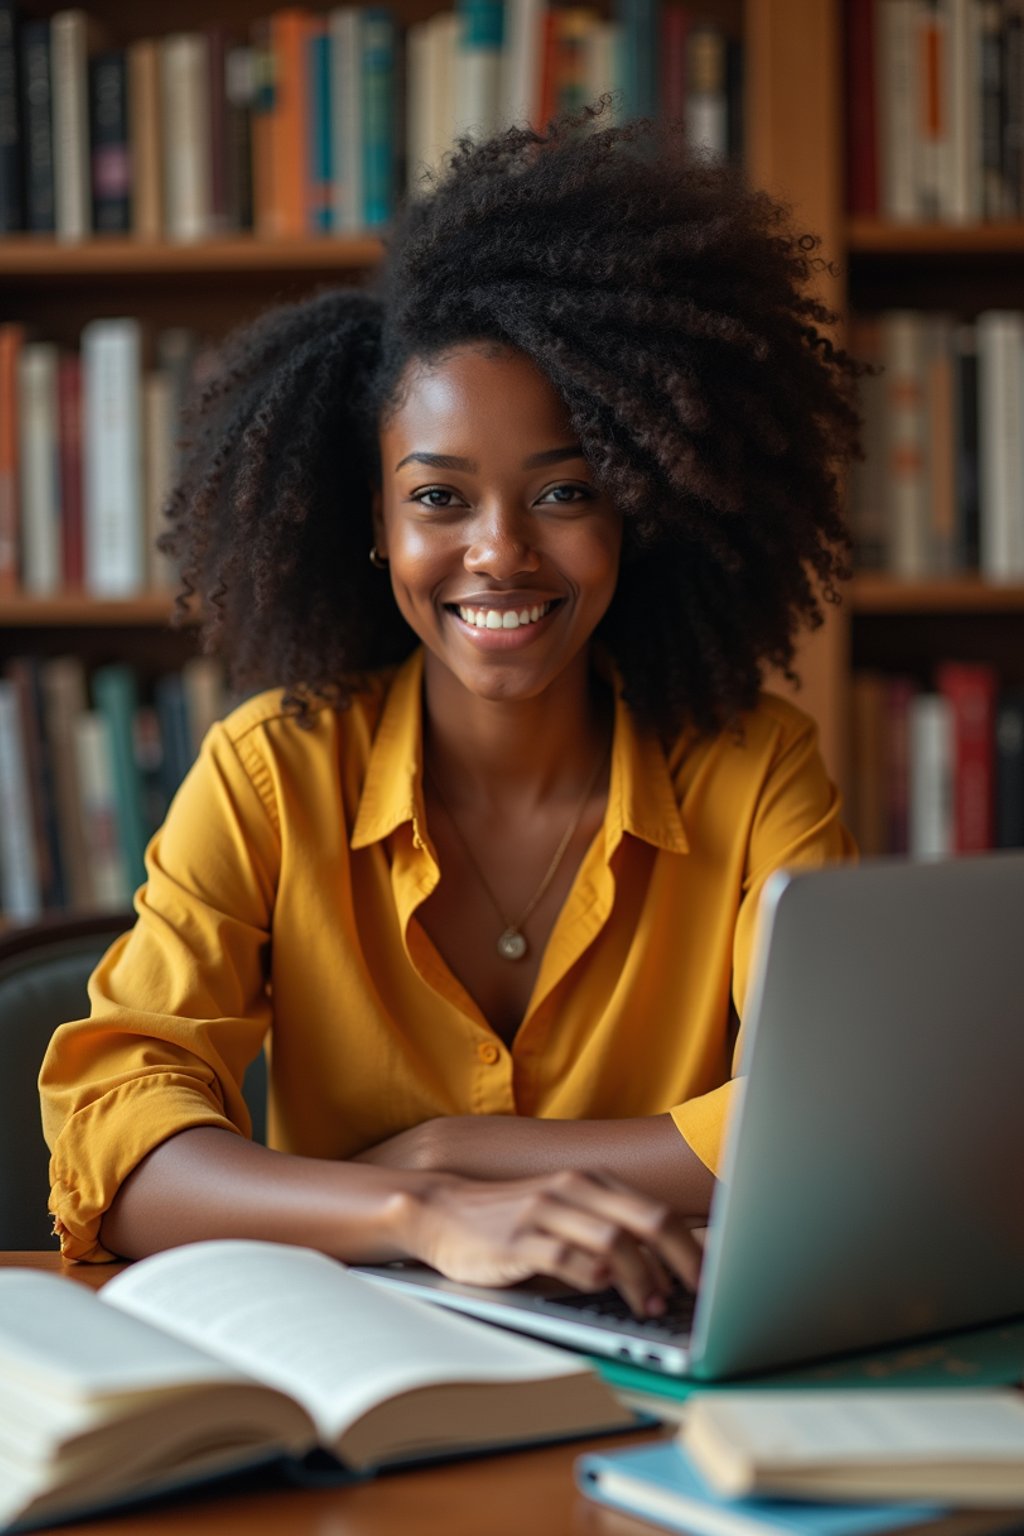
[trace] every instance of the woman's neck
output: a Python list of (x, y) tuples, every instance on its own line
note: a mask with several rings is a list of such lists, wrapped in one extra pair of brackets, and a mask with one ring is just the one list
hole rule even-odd
[(424, 750), (427, 769), (449, 803), (480, 807), (502, 806), (526, 812), (546, 800), (577, 797), (583, 785), (592, 777), (599, 758), (608, 750), (612, 731), (613, 703), (609, 689), (594, 676), (586, 652), (541, 695), (529, 699), (491, 700), (469, 693), (445, 667), (434, 665), (428, 652), (424, 673)]

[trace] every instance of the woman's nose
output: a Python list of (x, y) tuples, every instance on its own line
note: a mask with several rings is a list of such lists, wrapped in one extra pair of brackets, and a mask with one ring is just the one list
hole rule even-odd
[(485, 574), (496, 580), (508, 580), (520, 574), (539, 569), (540, 557), (532, 541), (529, 520), (516, 512), (496, 509), (480, 517), (474, 525), (464, 558), (466, 570)]

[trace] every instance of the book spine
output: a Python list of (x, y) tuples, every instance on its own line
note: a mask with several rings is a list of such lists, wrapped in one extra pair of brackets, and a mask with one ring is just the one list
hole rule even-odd
[(275, 89), (273, 52), (270, 45), (270, 24), (268, 18), (258, 18), (250, 23), (249, 36), (253, 75), (251, 120), (253, 226), (257, 235), (264, 236), (270, 233), (270, 210), (272, 198), (271, 173), (271, 131)]
[(159, 50), (155, 39), (142, 39), (132, 44), (127, 51), (129, 136), (131, 167), (131, 232), (139, 240), (160, 240), (163, 230), (163, 154), (159, 72), (160, 66)]
[(1003, 128), (1004, 184), (1007, 217), (1019, 218), (1024, 211), (1024, 0), (1005, 0), (1002, 45), (1005, 69), (1004, 114)]
[(953, 337), (954, 362), (953, 379), (953, 410), (954, 452), (956, 468), (956, 564), (959, 569), (972, 571), (978, 569), (980, 526), (979, 482), (978, 364), (976, 334), (972, 323), (955, 326)]
[(689, 150), (716, 160), (725, 160), (729, 154), (728, 103), (726, 84), (726, 38), (722, 29), (710, 24), (702, 24), (694, 27), (690, 33), (687, 88), (686, 135)]
[(211, 215), (209, 146), (210, 128), (209, 70), (206, 37), (199, 33), (182, 33), (162, 39), (160, 45), (164, 187), (165, 198), (164, 221), (167, 237), (183, 243), (207, 238)]
[(81, 362), (76, 352), (60, 355), (58, 366), (58, 445), (61, 542), (61, 564), (63, 587), (69, 591), (81, 591), (84, 587), (84, 540), (82, 478), (83, 474), (82, 437)]
[(82, 331), (84, 415), (83, 430), (85, 502), (84, 506), (86, 587), (95, 596), (126, 596), (140, 591), (144, 584), (145, 566), (142, 543), (141, 343), (138, 321), (129, 319), (91, 321)]
[[(598, 21), (595, 13), (584, 7), (566, 7), (558, 11), (558, 59), (557, 106), (560, 113), (576, 113), (588, 102), (586, 61), (590, 34)], [(495, 74), (500, 63), (500, 49), (495, 60)], [(500, 25), (500, 7), (497, 17)]]
[(876, 0), (848, 0), (845, 13), (846, 160), (845, 165), (847, 210), (854, 216), (877, 217), (879, 209), (875, 44)]
[(19, 358), (25, 339), (25, 328), (17, 323), (0, 324), (0, 596), (12, 596), (18, 591), (20, 584), (20, 493), (18, 403)]
[(977, 14), (979, 30), (978, 50), (980, 126), (981, 190), (982, 217), (989, 220), (1003, 218), (1007, 207), (1003, 162), (1003, 57), (1001, 44), (1002, 14), (1001, 0), (977, 0)]
[(1000, 848), (1024, 848), (1024, 691), (1018, 690), (1001, 696), (998, 703), (996, 726), (996, 846)]
[(115, 812), (119, 844), (130, 889), (145, 881), (144, 855), (146, 842), (146, 828), (140, 777), (137, 769), (134, 740), (134, 726), (138, 703), (136, 680), (130, 667), (115, 664), (97, 668), (92, 680), (94, 700), (104, 720), (113, 775)]
[(80, 658), (65, 655), (42, 663), (40, 676), (46, 739), (49, 745), (52, 763), (54, 808), (65, 887), (66, 904), (74, 911), (86, 911), (95, 905), (75, 753), (75, 721), (88, 708), (84, 669)]
[(50, 24), (46, 21), (27, 21), (22, 24), (21, 41), (22, 120), (25, 150), (25, 228), (32, 233), (51, 234), (55, 233), (55, 202), (51, 80)]
[[(599, 19), (589, 32), (587, 43), (587, 100), (595, 104), (605, 96), (611, 97), (602, 114), (602, 121), (610, 125), (618, 123), (621, 118), (615, 95), (617, 70), (616, 60), (619, 49), (618, 31), (614, 23)], [(685, 62), (683, 68), (683, 109), (679, 121), (685, 123)]]
[(921, 315), (910, 311), (887, 311), (881, 319), (882, 343), (885, 366), (887, 427), (886, 480), (888, 491), (889, 554), (893, 573), (912, 580), (928, 573), (929, 521), (926, 454), (927, 424), (923, 361), (923, 332)]
[(61, 860), (55, 804), (52, 746), (46, 735), (44, 704), (41, 681), (41, 663), (36, 657), (14, 657), (7, 663), (6, 676), (14, 685), (18, 699), (31, 814), (31, 825), (41, 900), (44, 910), (61, 909), (66, 905), (65, 884)]
[(43, 907), (32, 827), (32, 813), (21, 715), (16, 686), (8, 679), (0, 679), (0, 903), (5, 917), (16, 922), (33, 922), (42, 915)]
[(25, 224), (22, 167), (22, 117), (18, 86), (18, 48), (16, 7), (13, 0), (0, 0), (0, 235), (24, 230)]
[(123, 907), (130, 898), (129, 883), (118, 839), (113, 767), (106, 723), (98, 710), (87, 710), (74, 720), (75, 757), (82, 809), (82, 824), (85, 830), (94, 899), (101, 909)]
[(951, 142), (951, 198), (949, 216), (953, 223), (963, 224), (973, 222), (981, 217), (980, 124), (977, 97), (977, 34), (976, 0), (948, 0), (949, 10), (950, 66), (947, 78), (948, 102)]
[(954, 848), (953, 776), (954, 770), (954, 743), (952, 710), (948, 699), (937, 693), (923, 693), (915, 696), (910, 702), (910, 779), (909, 852), (912, 858), (923, 859), (949, 856)]
[(331, 10), (328, 23), (331, 41), (333, 122), (334, 204), (333, 228), (337, 231), (354, 234), (362, 229), (364, 222), (363, 161), (363, 94), (364, 84), (361, 67), (360, 11), (352, 5)]
[(915, 152), (918, 123), (916, 48), (916, 0), (880, 0), (877, 16), (877, 66), (880, 89), (879, 102), (879, 129), (881, 208), (883, 217), (900, 222), (914, 221), (918, 216)]
[(52, 343), (30, 342), (23, 347), (19, 362), (20, 493), (21, 509), (21, 573), (23, 590), (37, 596), (55, 594), (61, 586), (61, 513), (58, 445), (58, 350)]
[(396, 44), (394, 20), (389, 12), (378, 7), (362, 12), (362, 49), (364, 90), (362, 102), (363, 128), (363, 210), (365, 227), (372, 229), (386, 223), (391, 217), (393, 206), (395, 148), (392, 131), (394, 108), (395, 51)]
[(1021, 362), (1024, 357), (1024, 316), (1020, 312), (991, 310), (977, 317), (980, 518), (980, 567), (983, 575), (992, 582), (1024, 578), (1024, 464), (1021, 457), (1021, 425), (1024, 397)]
[(688, 42), (693, 20), (691, 8), (677, 0), (668, 0), (661, 12), (660, 65), (660, 113), (665, 122), (685, 124)]
[(922, 327), (925, 371), (924, 376), (926, 430), (926, 492), (929, 522), (926, 562), (929, 575), (948, 575), (956, 568), (956, 468), (954, 455), (953, 400), (953, 317), (934, 313), (925, 317)]
[(193, 759), (188, 727), (184, 686), (180, 674), (168, 673), (157, 677), (154, 688), (154, 697), (160, 728), (163, 750), (161, 769), (163, 795), (169, 804), (187, 773)]
[(128, 233), (131, 228), (131, 172), (127, 94), (127, 61), (124, 51), (114, 50), (94, 55), (88, 62), (90, 115), (92, 212), (93, 230), (100, 233)]
[(228, 41), (225, 27), (217, 25), (204, 29), (204, 49), (208, 72), (207, 91), (209, 106), (208, 178), (209, 194), (208, 231), (209, 235), (225, 235), (231, 228), (228, 205), (228, 174), (227, 169), (228, 147), (226, 84), (226, 56)]
[(227, 196), (229, 229), (247, 231), (253, 228), (252, 113), (255, 89), (255, 67), (254, 52), (251, 46), (239, 44), (228, 49), (225, 64), (225, 84), (227, 123)]
[(173, 441), (175, 433), (175, 395), (172, 377), (165, 369), (154, 369), (144, 378), (143, 395), (146, 531), (146, 587), (153, 591), (170, 591), (176, 586), (176, 572), (173, 560), (157, 548), (157, 541), (170, 527), (164, 515), (164, 507), (173, 482)]
[(907, 677), (893, 677), (888, 680), (885, 695), (887, 846), (890, 853), (900, 855), (908, 853), (910, 846), (910, 804), (911, 796), (910, 771), (911, 752), (910, 735), (911, 706), (916, 693), (915, 683)]
[(886, 471), (887, 379), (882, 370), (882, 336), (878, 317), (854, 316), (850, 323), (850, 347), (852, 354), (874, 365), (878, 371), (863, 375), (859, 382), (860, 404), (863, 420), (864, 460), (852, 462), (850, 474), (850, 525), (855, 565), (862, 570), (883, 570), (888, 563), (889, 524), (886, 513), (887, 497)]
[(852, 678), (851, 693), (853, 736), (854, 831), (860, 853), (864, 856), (882, 855), (887, 851), (885, 746), (885, 698), (886, 680), (876, 672), (856, 672)]
[(952, 717), (954, 759), (953, 776), (953, 850), (958, 853), (987, 851), (995, 845), (995, 773), (994, 752), (997, 681), (994, 669), (989, 666), (946, 662), (937, 669), (936, 680), (940, 693), (948, 701)]
[(543, 20), (544, 8), (542, 0), (506, 0), (504, 22), (505, 41), (502, 63), (501, 120), (503, 124), (537, 127), (540, 120)]
[(308, 41), (308, 57), (309, 95), (307, 129), (308, 196), (309, 200), (306, 215), (307, 228), (314, 233), (329, 233), (333, 223), (333, 150), (331, 84), (331, 40), (326, 25), (312, 31)]
[[(459, 84), (456, 93), (458, 108), (458, 131), (480, 139), (488, 137), (498, 126), (503, 15), (501, 0), (456, 0), (456, 13), (459, 19), (458, 64)], [(570, 13), (562, 11), (556, 14), (563, 18)]]
[(71, 242), (83, 239), (91, 233), (91, 183), (89, 145), (88, 68), (88, 22), (85, 12), (76, 9), (58, 12), (51, 18), (51, 48), (55, 191), (55, 218), (57, 239)]
[(306, 116), (308, 97), (307, 60), (308, 41), (312, 25), (311, 14), (301, 8), (289, 7), (271, 13), (270, 21), (270, 46), (273, 57), (274, 95), (269, 129), (271, 168), (269, 185), (270, 202), (266, 212), (266, 232), (272, 237), (299, 238), (307, 232), (308, 174)]

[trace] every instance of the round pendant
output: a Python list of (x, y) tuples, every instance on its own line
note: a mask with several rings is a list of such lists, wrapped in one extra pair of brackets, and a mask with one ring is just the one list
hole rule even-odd
[(502, 933), (497, 943), (497, 951), (505, 960), (516, 961), (524, 957), (527, 951), (527, 943), (522, 933), (512, 927)]

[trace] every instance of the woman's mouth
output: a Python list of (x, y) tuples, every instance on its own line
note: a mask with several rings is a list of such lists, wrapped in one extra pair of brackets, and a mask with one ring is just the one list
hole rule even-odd
[(458, 604), (447, 605), (467, 625), (476, 630), (514, 630), (540, 622), (556, 605), (558, 600), (550, 600), (537, 604), (513, 608), (505, 607), (501, 608)]

